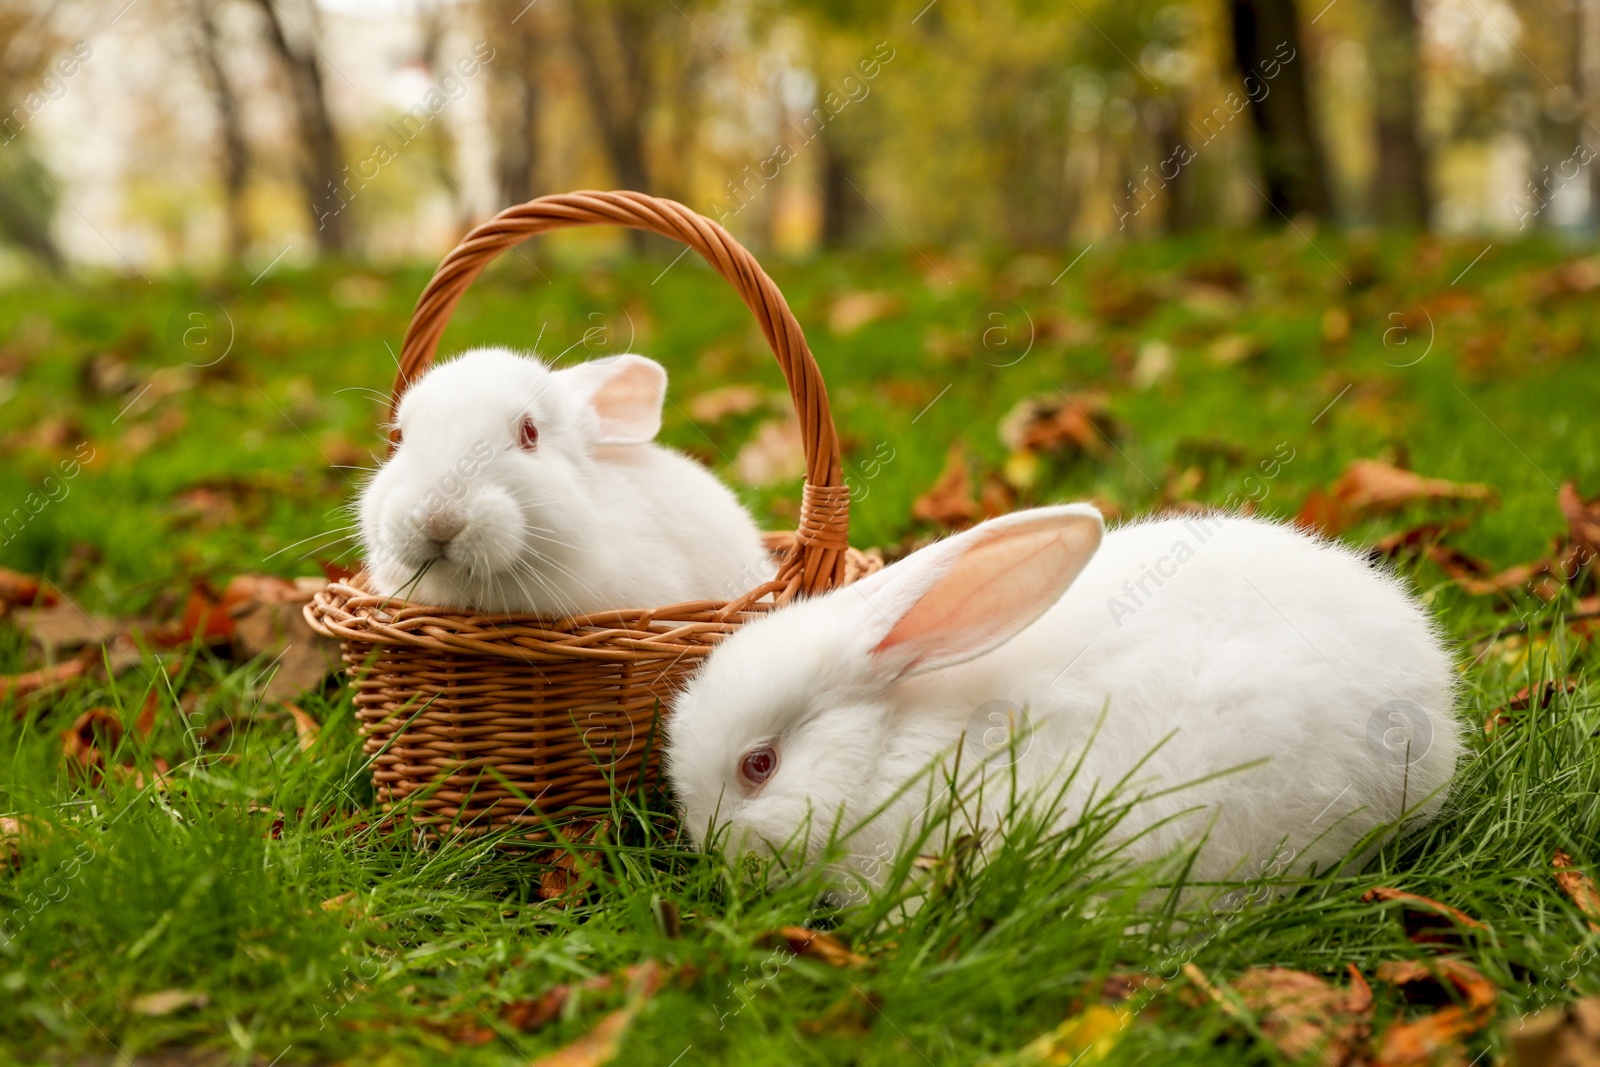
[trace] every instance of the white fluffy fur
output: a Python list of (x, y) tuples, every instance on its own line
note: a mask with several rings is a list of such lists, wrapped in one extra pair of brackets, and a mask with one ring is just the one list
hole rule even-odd
[[(975, 708), (997, 698), (1026, 707), (1034, 733), (1016, 769), (1024, 795), (1054, 795), (1078, 757), (1085, 758), (1061, 815), (1068, 820), (1130, 772), (1123, 796), (1146, 795), (1118, 828), (1131, 856), (1150, 859), (1207, 840), (1192, 874), (1202, 880), (1249, 879), (1267, 865), (1328, 868), (1372, 829), (1408, 814), (1429, 817), (1438, 809), (1460, 752), (1452, 660), (1424, 608), (1390, 575), (1338, 544), (1268, 521), (1218, 515), (1139, 522), (1105, 534), (1093, 508), (1077, 505), (1008, 515), (921, 551), (855, 586), (794, 605), (744, 627), (721, 645), (675, 703), (666, 748), (668, 774), (696, 842), (719, 830), (736, 852), (784, 847), (815, 853), (835, 825), (850, 829), (912, 779), (960, 747)], [(1080, 534), (1082, 572), (1015, 582), (952, 624), (992, 631), (1000, 618), (1014, 636), (993, 649), (993, 635), (919, 658), (879, 644), (971, 549), (1024, 524), (1054, 523)], [(852, 836), (847, 849), (865, 877), (895, 850), (927, 805), (928, 788), (920, 783)], [(1406, 765), (1369, 741), (1369, 721), (1380, 706), (1398, 698), (1421, 708), (1432, 741)], [(780, 753), (779, 769), (758, 791), (742, 785), (737, 770), (743, 752), (769, 740)], [(979, 823), (992, 829), (1009, 804), (1010, 768), (990, 770)], [(1222, 774), (1162, 796), (1154, 793)]]
[[(437, 365), (406, 392), (397, 416), (403, 442), (366, 487), (358, 504), (361, 536), (374, 591), (441, 607), (497, 613), (524, 612), (552, 616), (730, 598), (770, 577), (773, 569), (753, 520), (728, 489), (697, 462), (649, 441), (658, 426), (666, 373), (649, 360), (629, 355), (553, 371), (540, 361), (502, 349), (481, 349)], [(601, 421), (593, 398), (620, 374), (627, 376), (617, 407), (625, 422)], [(531, 416), (540, 433), (535, 451), (523, 451), (516, 442), (524, 413)], [(439, 530), (465, 523), (442, 547), (423, 528)], [(408, 584), (427, 561), (434, 561), (420, 581)]]

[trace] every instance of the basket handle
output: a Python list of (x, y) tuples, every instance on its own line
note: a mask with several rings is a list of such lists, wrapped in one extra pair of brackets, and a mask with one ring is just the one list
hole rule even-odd
[(431, 365), (440, 339), (457, 304), (478, 274), (500, 253), (537, 234), (574, 226), (614, 224), (650, 231), (681, 242), (696, 251), (735, 288), (756, 319), (783, 372), (801, 427), (807, 468), (794, 549), (780, 564), (778, 579), (788, 585), (782, 601), (797, 593), (818, 594), (843, 583), (848, 542), (849, 491), (843, 484), (840, 448), (823, 379), (800, 327), (780, 291), (750, 253), (720, 225), (678, 202), (631, 191), (581, 191), (546, 196), (503, 210), (492, 219), (474, 228), (444, 259), (419, 298), (404, 339), (390, 409), (391, 425), (406, 387)]

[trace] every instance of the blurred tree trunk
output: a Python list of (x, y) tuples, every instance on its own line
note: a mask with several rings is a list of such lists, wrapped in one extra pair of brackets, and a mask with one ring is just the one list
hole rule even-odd
[(650, 92), (650, 53), (656, 37), (656, 17), (638, 0), (609, 0), (586, 4), (580, 14), (575, 4), (568, 17), (582, 88), (593, 114), (602, 146), (621, 188), (649, 192), (646, 140)]
[(215, 0), (194, 0), (194, 11), (198, 35), (198, 50), (204, 79), (211, 94), (220, 129), (223, 179), (227, 225), (227, 257), (232, 264), (242, 261), (250, 239), (245, 199), (250, 158), (248, 144), (244, 135), (239, 102), (221, 55), (221, 43), (214, 16)]
[(336, 128), (330, 113), (314, 43), (303, 52), (290, 45), (282, 15), (275, 0), (255, 0), (267, 22), (268, 38), (289, 84), (291, 100), (302, 148), (299, 175), (303, 193), (314, 225), (318, 249), (323, 255), (344, 256), (352, 249), (353, 229), (340, 188), (343, 161)]
[[(458, 230), (464, 233), (472, 227), (476, 212), (462, 188), (462, 183), (455, 169), (453, 155), (454, 145), (445, 121), (441, 119), (430, 123), (426, 134), (429, 156), (435, 175), (448, 189), (457, 219)], [(443, 12), (437, 3), (421, 3), (418, 8), (418, 23), (421, 37), (419, 58), (431, 77), (436, 80), (451, 68), (448, 61), (440, 62), (446, 29)]]
[[(11, 166), (0, 180), (0, 237), (34, 255), (54, 274), (61, 275), (65, 270), (65, 262), (51, 232), (49, 211), (41, 208), (39, 196), (28, 196), (26, 188), (17, 188), (13, 179), (17, 178), (17, 167)], [(7, 150), (13, 152), (19, 151), (8, 144)], [(32, 166), (43, 166), (31, 161)]]
[(1376, 220), (1384, 226), (1403, 228), (1426, 227), (1431, 213), (1428, 156), (1420, 140), (1418, 116), (1420, 93), (1419, 21), (1413, 0), (1375, 0), (1373, 32), (1369, 46), (1374, 106), (1374, 130), (1377, 165), (1370, 197)]
[(1600, 0), (1577, 0), (1578, 60), (1578, 82), (1581, 95), (1582, 141), (1592, 156), (1587, 166), (1589, 178), (1589, 217), (1591, 226), (1600, 228)]
[(1198, 221), (1193, 201), (1195, 197), (1189, 169), (1195, 154), (1184, 138), (1178, 119), (1186, 111), (1182, 97), (1156, 99), (1150, 102), (1154, 147), (1159, 155), (1160, 162), (1154, 168), (1163, 184), (1164, 203), (1158, 220), (1163, 233), (1176, 233), (1193, 229)]
[(862, 195), (853, 185), (857, 172), (856, 162), (842, 145), (836, 131), (825, 130), (817, 141), (820, 154), (820, 232), (822, 246), (828, 249), (837, 249), (849, 245), (858, 235)]
[(538, 8), (526, 8), (523, 0), (491, 0), (487, 9), (491, 25), (504, 27), (494, 41), (501, 56), (492, 73), (491, 121), (494, 132), (497, 194), (501, 208), (523, 203), (534, 198), (539, 159), (539, 128), (542, 99), (541, 80), (546, 56), (543, 17)]
[(1232, 45), (1236, 68), (1244, 82), (1257, 135), (1258, 153), (1267, 199), (1274, 210), (1270, 221), (1276, 221), (1278, 211), (1291, 218), (1303, 214), (1326, 219), (1331, 210), (1325, 159), (1312, 117), (1306, 79), (1306, 59), (1293, 0), (1230, 0)]
[(44, 164), (33, 154), (25, 124), (20, 129), (10, 124), (16, 107), (35, 88), (51, 60), (68, 39), (57, 0), (0, 0), (0, 117), (9, 121), (0, 131), (0, 240), (16, 245), (35, 256), (54, 273), (63, 273), (66, 264), (51, 230), (59, 194)]

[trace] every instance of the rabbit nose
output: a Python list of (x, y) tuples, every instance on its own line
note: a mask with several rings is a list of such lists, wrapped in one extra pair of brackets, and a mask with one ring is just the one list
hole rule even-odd
[(447, 544), (463, 530), (467, 523), (464, 517), (454, 512), (434, 512), (423, 519), (418, 527), (424, 536), (442, 546)]

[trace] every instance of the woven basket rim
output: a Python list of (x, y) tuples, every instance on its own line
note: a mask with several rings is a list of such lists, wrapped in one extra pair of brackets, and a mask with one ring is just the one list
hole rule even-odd
[[(303, 609), (304, 618), (318, 634), (348, 642), (402, 646), (528, 662), (586, 659), (607, 662), (624, 662), (668, 656), (705, 654), (719, 638), (773, 609), (786, 583), (773, 579), (731, 600), (700, 600), (652, 608), (620, 609), (559, 618), (526, 613), (497, 614), (441, 608), (374, 594), (367, 586), (365, 571), (346, 579), (328, 583)], [(847, 583), (882, 567), (881, 555), (850, 548), (845, 555)], [(769, 543), (794, 537), (790, 534), (768, 534)]]

